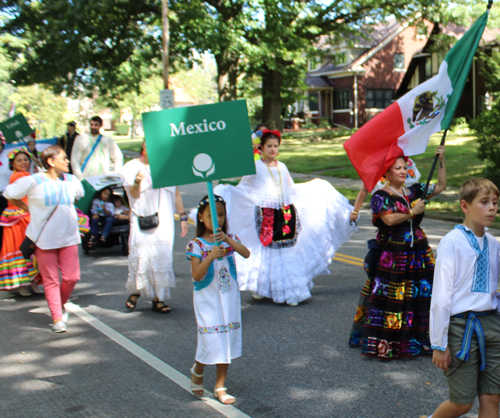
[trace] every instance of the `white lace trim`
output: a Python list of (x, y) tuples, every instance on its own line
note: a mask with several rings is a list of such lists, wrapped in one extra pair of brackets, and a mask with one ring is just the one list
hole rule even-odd
[(284, 205), (288, 205), (293, 203), (293, 197), (295, 190), (295, 186), (293, 181), (285, 164), (279, 162), (278, 164), (281, 175), (282, 181), (283, 194), (280, 201), (279, 196), (267, 166), (260, 160), (256, 162), (256, 175), (244, 176), (237, 187), (241, 191), (249, 195), (256, 206), (275, 209), (279, 209)]

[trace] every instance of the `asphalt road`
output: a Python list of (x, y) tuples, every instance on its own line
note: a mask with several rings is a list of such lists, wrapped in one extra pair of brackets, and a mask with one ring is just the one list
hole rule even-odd
[[(238, 399), (234, 407), (223, 407), (209, 395), (200, 401), (189, 392), (189, 369), (193, 362), (196, 346), (196, 323), (192, 305), (192, 287), (188, 262), (185, 258), (185, 246), (195, 233), (192, 226), (187, 237), (180, 239), (178, 227), (174, 251), (174, 267), (177, 285), (172, 292), (172, 314), (162, 315), (151, 311), (151, 301), (141, 297), (136, 312), (128, 313), (124, 305), (127, 295), (124, 288), (127, 275), (127, 259), (117, 247), (95, 251), (88, 256), (81, 254), (81, 279), (73, 294), (67, 334), (53, 334), (49, 328), (49, 312), (43, 296), (24, 298), (8, 292), (0, 294), (0, 418), (111, 417), (275, 417), (414, 418), (430, 414), (447, 396), (447, 386), (441, 372), (426, 358), (387, 362), (364, 358), (357, 349), (348, 348), (347, 342), (359, 295), (366, 278), (360, 263), (366, 252), (366, 240), (374, 237), (375, 230), (371, 225), (368, 212), (363, 210), (359, 231), (339, 252), (339, 257), (330, 265), (331, 274), (315, 278), (312, 298), (296, 307), (275, 304), (268, 300), (255, 301), (248, 292), (242, 292), (243, 356), (231, 364), (227, 381), (228, 391)], [(434, 249), (444, 234), (453, 228), (452, 223), (425, 219), (423, 226)], [(180, 187), (185, 206), (192, 209), (206, 192), (204, 184)], [(215, 367), (208, 367), (205, 376), (205, 387), (212, 392), (215, 379)], [(467, 417), (478, 417), (476, 407)], [(495, 236), (500, 236), (500, 231), (492, 231)]]

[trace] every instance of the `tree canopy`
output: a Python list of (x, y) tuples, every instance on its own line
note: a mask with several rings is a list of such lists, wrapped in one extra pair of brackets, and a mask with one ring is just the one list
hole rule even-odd
[[(329, 2), (312, 0), (170, 0), (170, 61), (175, 69), (189, 67), (192, 63), (193, 51), (209, 51), (216, 59), (219, 100), (232, 100), (238, 97), (237, 86), (243, 77), (261, 80), (262, 118), (271, 128), (280, 128), (283, 109), (296, 98), (295, 88), (302, 86), (306, 69), (307, 56), (314, 53), (316, 40), (325, 35), (331, 37), (332, 42), (360, 36), (363, 28), (391, 16), (401, 19), (428, 18), (433, 21), (446, 19), (449, 9), (443, 3), (429, 0), (340, 0)], [(39, 83), (50, 87), (57, 92), (65, 91), (69, 94), (98, 91), (105, 95), (120, 95), (120, 91), (135, 89), (139, 93), (141, 83), (145, 78), (160, 73), (161, 51), (161, 0), (102, 0), (98, 2), (83, 0), (0, 0), (0, 13), (7, 19), (0, 26), (1, 32), (23, 42), (22, 47), (19, 42), (5, 43), (5, 51), (13, 59), (23, 62), (12, 70), (11, 76), (18, 84), (29, 85)]]

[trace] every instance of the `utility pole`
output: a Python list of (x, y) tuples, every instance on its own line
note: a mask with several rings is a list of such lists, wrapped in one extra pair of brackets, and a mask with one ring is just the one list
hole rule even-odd
[(168, 0), (162, 0), (162, 27), (163, 31), (162, 40), (163, 52), (162, 50), (163, 73), (164, 89), (160, 91), (160, 107), (163, 109), (173, 108), (175, 104), (174, 99), (174, 91), (168, 89), (169, 85), (168, 81), (169, 73), (168, 67), (169, 61), (169, 30), (168, 7)]
[(169, 31), (168, 8), (168, 0), (162, 0), (162, 17), (163, 37), (162, 35), (163, 43), (163, 71), (164, 89), (168, 89), (168, 80), (169, 72), (168, 68), (169, 60)]

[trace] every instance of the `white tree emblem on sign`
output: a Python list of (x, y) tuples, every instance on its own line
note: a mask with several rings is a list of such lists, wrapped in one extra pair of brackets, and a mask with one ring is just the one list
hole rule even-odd
[(212, 159), (209, 155), (204, 153), (199, 153), (201, 154), (196, 155), (193, 160), (193, 164), (192, 168), (195, 175), (203, 178), (206, 178), (215, 172), (215, 166)]

